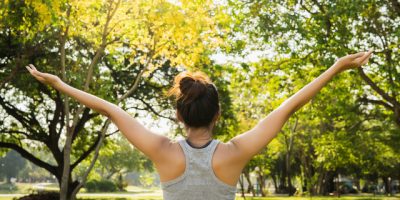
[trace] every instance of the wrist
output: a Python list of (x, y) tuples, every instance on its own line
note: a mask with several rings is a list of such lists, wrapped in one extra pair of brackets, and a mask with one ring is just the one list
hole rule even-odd
[(55, 80), (56, 81), (54, 81), (50, 84), (53, 88), (57, 89), (61, 88), (64, 83), (58, 76)]
[(343, 67), (340, 62), (337, 62), (333, 64), (329, 69), (330, 70), (336, 75), (342, 72), (343, 72)]

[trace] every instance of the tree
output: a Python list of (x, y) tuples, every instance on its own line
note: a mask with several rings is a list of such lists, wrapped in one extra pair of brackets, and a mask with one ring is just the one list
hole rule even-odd
[[(1, 69), (0, 101), (2, 122), (0, 128), (0, 147), (13, 149), (35, 164), (45, 169), (55, 176), (59, 182), (61, 199), (74, 199), (76, 194), (83, 185), (96, 160), (101, 146), (105, 138), (112, 134), (108, 130), (111, 121), (105, 119), (48, 87), (32, 80), (27, 74), (21, 72), (23, 65), (30, 63), (40, 66), (41, 70), (59, 75), (65, 82), (117, 104), (130, 111), (144, 110), (160, 117), (171, 118), (170, 112), (161, 110), (171, 107), (168, 99), (162, 97), (173, 77), (179, 71), (178, 67), (194, 68), (213, 49), (223, 44), (222, 37), (228, 29), (226, 25), (228, 18), (212, 1), (202, 2), (184, 2), (179, 5), (163, 1), (130, 1), (112, 0), (102, 1), (98, 0), (82, 1), (67, 0), (59, 1), (6, 1), (1, 4), (1, 30), (0, 34), (1, 58)], [(84, 159), (92, 159), (88, 169), (81, 177), (73, 178), (73, 171)], [(46, 152), (54, 158), (47, 163), (35, 155), (35, 151)]]
[[(295, 151), (293, 159), (301, 163), (300, 169), (306, 180), (309, 191), (314, 194), (324, 194), (332, 190), (333, 177), (340, 173), (367, 178), (359, 173), (372, 167), (363, 165), (367, 159), (368, 153), (359, 151), (355, 147), (359, 145), (364, 149), (370, 147), (363, 142), (365, 130), (375, 132), (371, 136), (381, 144), (379, 151), (385, 149), (388, 153), (396, 150), (395, 146), (383, 137), (394, 138), (399, 127), (398, 102), (399, 84), (394, 81), (399, 79), (398, 33), (399, 5), (396, 1), (320, 1), (316, 0), (304, 1), (269, 1), (259, 0), (248, 2), (230, 0), (230, 6), (235, 7), (231, 11), (236, 23), (234, 30), (246, 37), (234, 37), (235, 46), (228, 51), (259, 52), (263, 55), (258, 62), (242, 64), (243, 77), (232, 91), (251, 88), (249, 94), (242, 96), (243, 91), (235, 95), (250, 101), (243, 104), (251, 104), (247, 108), (258, 118), (259, 112), (250, 107), (259, 106), (267, 113), (282, 102), (278, 99), (285, 99), (311, 80), (333, 63), (335, 59), (346, 54), (375, 47), (375, 55), (368, 67), (336, 77), (307, 107), (295, 115), (300, 118), (293, 146)], [(389, 154), (382, 154), (390, 162), (375, 162), (396, 170), (397, 160)], [(382, 175), (391, 170), (380, 167), (375, 172)], [(251, 95), (258, 98), (251, 101)], [(384, 126), (388, 131), (381, 131)]]
[(230, 2), (242, 12), (234, 12), (240, 21), (238, 30), (249, 30), (248, 36), (254, 39), (261, 39), (265, 42), (259, 46), (263, 47), (267, 45), (278, 52), (284, 57), (291, 58), (290, 62), (297, 65), (311, 63), (315, 66), (325, 66), (332, 63), (334, 59), (351, 52), (373, 48), (375, 54), (370, 66), (365, 70), (361, 68), (358, 71), (359, 76), (367, 86), (358, 91), (359, 99), (362, 103), (383, 107), (393, 118), (393, 122), (400, 126), (399, 115), (399, 99), (398, 95), (399, 85), (396, 81), (399, 77), (399, 59), (397, 47), (399, 43), (397, 23), (399, 14), (399, 3), (395, 1), (373, 1), (375, 0), (344, 2), (311, 0), (307, 1), (290, 0), (286, 1), (270, 1), (259, 0), (245, 3), (236, 0)]

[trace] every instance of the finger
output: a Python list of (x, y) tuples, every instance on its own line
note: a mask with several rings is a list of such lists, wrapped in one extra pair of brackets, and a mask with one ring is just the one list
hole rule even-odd
[(361, 60), (359, 61), (360, 65), (361, 66), (366, 64), (367, 62), (368, 64), (369, 58), (372, 56), (370, 55), (363, 60)]
[(37, 70), (35, 66), (33, 64), (29, 64), (29, 66), (32, 70), (33, 73), (39, 76), (43, 76), (43, 73)]
[(33, 69), (28, 66), (26, 66), (26, 68), (32, 76), (33, 74), (34, 76), (34, 72)]
[(37, 71), (37, 70), (33, 64), (29, 64), (30, 67), (36, 71)]
[(30, 70), (31, 68), (32, 73), (39, 75), (42, 73), (40, 72), (39, 72), (33, 64), (29, 64)]
[(358, 58), (364, 55), (366, 53), (364, 52), (360, 52), (358, 53), (349, 55), (352, 57), (350, 58), (356, 59), (354, 58)]
[(372, 53), (373, 52), (372, 49), (367, 52), (365, 52), (365, 54), (362, 58), (363, 60), (369, 57)]
[(372, 55), (373, 54), (369, 54), (369, 56), (365, 59), (364, 60), (361, 65), (366, 65), (364, 64), (368, 63), (369, 60)]
[(360, 58), (362, 63), (364, 63), (364, 61), (369, 59), (371, 56), (373, 51), (371, 50), (369, 50), (369, 51), (365, 53), (365, 55)]

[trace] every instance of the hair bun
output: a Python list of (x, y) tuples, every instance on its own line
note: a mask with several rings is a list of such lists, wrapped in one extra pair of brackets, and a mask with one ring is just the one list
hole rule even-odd
[(169, 95), (174, 95), (178, 99), (176, 100), (181, 99), (186, 103), (190, 103), (203, 96), (207, 94), (207, 90), (208, 86), (212, 84), (211, 80), (208, 77), (208, 76), (201, 72), (197, 72), (193, 73), (189, 72), (183, 72), (181, 73), (175, 77), (174, 84), (169, 93)]
[(214, 120), (215, 122), (220, 112), (219, 96), (216, 88), (207, 75), (201, 72), (182, 72), (175, 77), (174, 84), (170, 91), (169, 90), (169, 95), (174, 95), (176, 98), (176, 106), (178, 117), (186, 126), (193, 127), (208, 127)]
[(206, 84), (208, 83), (204, 83), (198, 80), (196, 80), (191, 77), (183, 77), (179, 83), (179, 88), (181, 93), (181, 97), (185, 103), (189, 103), (195, 100), (204, 96), (207, 92), (207, 88)]

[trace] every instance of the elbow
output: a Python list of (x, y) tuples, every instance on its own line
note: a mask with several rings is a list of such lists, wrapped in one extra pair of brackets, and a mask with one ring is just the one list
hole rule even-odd
[(102, 109), (103, 110), (96, 110), (99, 114), (109, 118), (110, 116), (109, 112), (106, 111)]
[(108, 118), (110, 118), (111, 117), (109, 113), (105, 112), (100, 114), (102, 114), (102, 115)]
[(114, 104), (110, 103), (108, 105), (103, 107), (103, 108), (98, 110), (99, 113), (104, 116), (111, 119), (112, 117), (112, 113), (114, 113), (119, 109), (120, 109), (119, 107)]
[(279, 112), (279, 116), (282, 116), (280, 117), (287, 119), (291, 117), (289, 116), (291, 116), (300, 108), (293, 106), (283, 106), (285, 105), (281, 106), (277, 109), (276, 110), (278, 114)]

